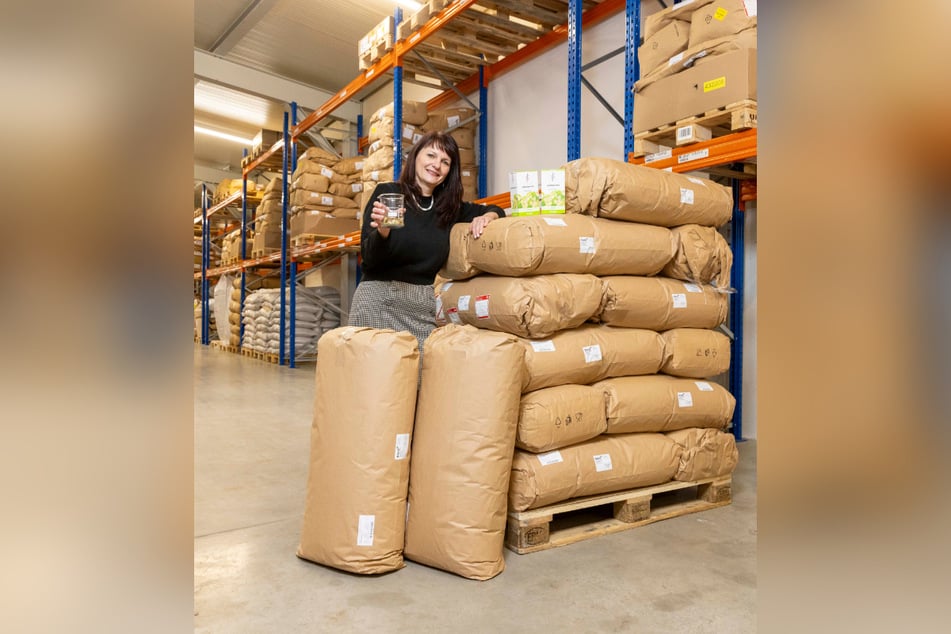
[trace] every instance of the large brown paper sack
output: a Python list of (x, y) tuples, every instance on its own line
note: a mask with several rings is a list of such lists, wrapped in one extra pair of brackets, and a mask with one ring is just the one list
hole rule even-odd
[[(331, 184), (329, 190), (331, 194), (349, 199), (352, 201), (363, 189), (362, 183), (357, 182), (355, 183), (335, 183)], [(354, 202), (354, 207), (357, 206)]]
[[(368, 192), (372, 193), (376, 183), (383, 182), (391, 182), (395, 179), (392, 164), (388, 166), (374, 169), (366, 169), (366, 162), (363, 174), (364, 186), (364, 193)], [(368, 186), (368, 182), (375, 184)]]
[(282, 210), (282, 206), (279, 193), (277, 199), (270, 199), (262, 202), (257, 208), (256, 213), (258, 216), (277, 213), (280, 214)]
[(305, 172), (293, 180), (291, 184), (291, 189), (301, 189), (316, 192), (325, 192), (329, 191), (331, 184), (330, 178), (322, 174)]
[(450, 251), (446, 262), (440, 271), (440, 275), (450, 280), (462, 280), (470, 278), (483, 272), (469, 263), (469, 251), (476, 240), (472, 235), (469, 223), (456, 223), (450, 231)]
[(610, 377), (656, 374), (665, 358), (665, 343), (659, 334), (651, 330), (622, 328), (596, 325), (585, 325), (578, 328), (562, 331), (545, 340), (520, 340), (526, 351), (525, 358), (526, 371), (522, 388), (523, 392), (572, 383), (577, 384), (587, 384)]
[(593, 275), (558, 274), (518, 278), (482, 275), (467, 280), (444, 283), (438, 294), (448, 323), (472, 325), (482, 329), (495, 330), (530, 338), (547, 337), (560, 330), (574, 328), (600, 313), (603, 300), (603, 283)]
[(660, 484), (671, 480), (680, 463), (681, 447), (662, 434), (629, 434), (625, 435), (602, 436), (589, 441), (542, 454), (535, 454), (517, 450), (513, 461), (509, 498), (510, 510), (523, 511), (563, 501), (572, 498)]
[(607, 158), (582, 158), (565, 164), (566, 184), (566, 209), (568, 213), (582, 213), (593, 216), (670, 227), (691, 223), (719, 227), (732, 219), (732, 190), (707, 179), (701, 179), (641, 165), (634, 165)]
[(741, 0), (716, 0), (716, 1), (694, 11), (691, 17), (688, 46), (692, 48), (703, 42), (721, 37), (733, 35), (757, 25), (756, 2), (750, 3)]
[(613, 377), (590, 386), (602, 390), (605, 403), (607, 433), (664, 432), (693, 427), (724, 429), (731, 419), (735, 408), (735, 398), (722, 386), (717, 383), (678, 378), (664, 375)]
[(463, 148), (474, 149), (475, 135), (473, 130), (463, 127), (459, 127), (451, 130), (448, 133), (456, 142), (459, 147)]
[(427, 119), (424, 123), (423, 128), (426, 132), (439, 130), (442, 131), (461, 126), (467, 129), (474, 129), (478, 124), (478, 118), (473, 118), (477, 114), (476, 110), (469, 108), (447, 108), (432, 111), (428, 113)]
[(357, 207), (356, 203), (348, 198), (340, 196), (336, 196), (328, 192), (317, 192), (304, 189), (296, 189), (291, 193), (290, 204), (295, 207), (312, 206), (324, 207), (329, 209), (338, 208)]
[(612, 221), (575, 214), (540, 216), (519, 216), (502, 218), (487, 225), (481, 237), (470, 246), (467, 259), (471, 265), (489, 273), (514, 276), (568, 273), (651, 275), (658, 273), (674, 255), (676, 243), (669, 229), (650, 225)]
[(691, 224), (672, 229), (676, 245), (674, 257), (663, 269), (662, 274), (667, 277), (699, 284), (713, 284), (717, 289), (730, 289), (730, 277), (733, 259), (732, 251), (723, 236), (714, 228)]
[(297, 165), (292, 173), (291, 182), (293, 182), (299, 178), (304, 174), (318, 174), (324, 176), (331, 182), (346, 182), (346, 177), (336, 173), (332, 168), (327, 165), (317, 161), (303, 159), (299, 159)]
[(283, 185), (283, 181), (281, 177), (275, 177), (268, 182), (263, 191), (267, 193), (275, 191), (282, 191)]
[(385, 141), (389, 140), (389, 144), (392, 145), (392, 141), (394, 128), (394, 120), (390, 117), (383, 117), (372, 121), (371, 122), (368, 129), (367, 136), (368, 143), (371, 144), (377, 141)]
[(369, 154), (364, 163), (364, 177), (367, 178), (367, 173), (392, 168), (394, 160), (394, 152), (392, 147), (388, 146), (382, 146), (375, 151)]
[(363, 155), (339, 160), (333, 167), (334, 171), (339, 174), (348, 176), (362, 172), (365, 159)]
[(401, 568), (409, 473), (409, 451), (414, 419), (419, 357), (417, 340), (411, 334), (366, 328), (344, 327), (326, 332), (318, 341), (315, 406), (311, 440), (310, 465), (301, 539), (297, 554), (302, 558), (356, 573), (381, 573)]
[(702, 328), (714, 328), (726, 320), (728, 305), (727, 296), (709, 286), (701, 286), (667, 278), (631, 276), (608, 276), (601, 278), (606, 285), (605, 304), (599, 319), (604, 323), (620, 327), (645, 328), (658, 331), (681, 327)]
[(735, 440), (732, 434), (713, 429), (685, 429), (667, 434), (668, 438), (682, 447), (682, 451), (679, 467), (673, 478), (679, 481), (691, 481), (722, 476), (732, 473), (738, 462), (738, 451)]
[[(748, 49), (756, 49), (758, 44), (756, 26), (746, 29), (736, 34), (703, 41), (694, 44), (690, 44), (686, 50), (674, 57), (666, 64), (661, 64), (649, 73), (642, 75), (640, 79), (635, 82), (635, 92), (641, 92), (654, 83), (661, 79), (675, 74), (687, 68), (701, 65), (709, 60), (734, 51)], [(641, 131), (638, 123), (635, 119), (634, 132)]]
[(516, 442), (517, 448), (536, 453), (543, 452), (578, 443), (595, 437), (607, 431), (604, 396), (601, 390), (586, 385), (562, 385), (533, 391), (523, 395), (521, 399)]
[(668, 24), (648, 38), (644, 38), (644, 43), (638, 47), (637, 52), (641, 73), (645, 75), (661, 64), (666, 64), (671, 56), (687, 48), (690, 28), (690, 22), (682, 20), (671, 20)]
[(336, 154), (316, 146), (313, 146), (306, 149), (298, 158), (323, 164), (331, 168), (335, 168), (336, 164), (341, 160)]
[(646, 16), (643, 21), (642, 36), (646, 40), (663, 28), (672, 20), (684, 20), (689, 22), (694, 11), (714, 0), (694, 0), (691, 2), (683, 2), (675, 4), (669, 7)]
[(729, 338), (717, 331), (691, 328), (678, 328), (661, 333), (666, 352), (666, 358), (659, 371), (669, 375), (692, 378), (705, 378), (717, 376), (729, 369), (731, 354)]
[(411, 560), (474, 579), (489, 579), (504, 570), (503, 547), (506, 519), (506, 503), (517, 424), (523, 351), (513, 336), (451, 325), (434, 331), (425, 342), (421, 387), (415, 429), (409, 493), (409, 509), (406, 527), (405, 556)]
[[(425, 102), (421, 102), (408, 100), (402, 100), (402, 120), (407, 123), (420, 126), (426, 123), (428, 115)], [(394, 115), (394, 103), (390, 102), (373, 113), (370, 120), (371, 124), (376, 121), (385, 118), (393, 119)]]

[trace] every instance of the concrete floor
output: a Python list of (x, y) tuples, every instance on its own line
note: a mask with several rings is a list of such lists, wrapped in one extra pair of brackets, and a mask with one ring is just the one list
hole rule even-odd
[(490, 581), (476, 582), (410, 562), (402, 570), (378, 577), (362, 577), (307, 562), (295, 557), (305, 493), (315, 365), (291, 369), (202, 346), (195, 345), (195, 632), (376, 632), (555, 632), (754, 632), (756, 623), (756, 446), (752, 440), (741, 444), (731, 506), (683, 516), (555, 549), (524, 555), (505, 550), (506, 571)]

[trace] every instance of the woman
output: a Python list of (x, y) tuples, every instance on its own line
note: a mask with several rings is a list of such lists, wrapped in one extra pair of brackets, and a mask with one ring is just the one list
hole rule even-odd
[[(447, 133), (436, 131), (424, 135), (408, 154), (398, 182), (379, 183), (365, 209), (361, 236), (362, 278), (356, 289), (351, 306), (349, 325), (408, 331), (418, 339), (421, 353), (423, 343), (435, 327), (435, 298), (433, 284), (437, 273), (448, 259), (450, 230), (455, 223), (468, 222), (474, 238), (479, 238), (488, 223), (506, 215), (500, 207), (461, 201), (463, 191), (457, 142)], [(381, 226), (386, 208), (377, 199), (384, 193), (403, 193), (405, 198), (404, 227), (395, 228)]]

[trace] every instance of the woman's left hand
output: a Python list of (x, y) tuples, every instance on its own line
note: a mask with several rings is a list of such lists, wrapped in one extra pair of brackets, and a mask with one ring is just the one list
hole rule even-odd
[(490, 211), (473, 219), (470, 226), (471, 233), (474, 238), (479, 238), (488, 224), (499, 217), (497, 213)]

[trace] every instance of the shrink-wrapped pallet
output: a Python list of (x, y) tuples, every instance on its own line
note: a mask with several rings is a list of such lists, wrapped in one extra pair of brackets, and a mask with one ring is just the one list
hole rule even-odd
[(586, 325), (573, 329), (561, 331), (547, 339), (539, 340), (520, 339), (525, 351), (526, 371), (522, 387), (523, 392), (564, 384), (587, 384), (610, 377), (656, 374), (665, 358), (665, 345), (660, 335), (654, 331), (643, 329), (615, 328), (611, 326)]
[(564, 165), (566, 180), (566, 210), (570, 213), (582, 213), (593, 216), (669, 227), (690, 224), (720, 227), (731, 219), (733, 199), (731, 189), (708, 180), (610, 159), (589, 157), (578, 159)]
[(693, 328), (677, 328), (661, 333), (664, 344), (666, 357), (660, 369), (663, 373), (675, 376), (693, 378), (707, 378), (716, 376), (728, 370), (731, 357), (730, 342), (727, 336), (717, 331)]
[(504, 570), (503, 547), (506, 518), (506, 503), (517, 425), (523, 352), (514, 336), (450, 325), (433, 332), (424, 344), (422, 379), (414, 435), (405, 548), (406, 558), (474, 579), (489, 579)]
[(468, 260), (473, 267), (497, 275), (519, 276), (558, 273), (587, 273), (595, 275), (652, 275), (658, 273), (674, 256), (676, 244), (670, 229), (636, 223), (624, 223), (575, 214), (552, 216), (519, 216), (502, 218), (487, 225), (481, 237), (469, 245)]
[(442, 313), (448, 323), (465, 324), (531, 338), (546, 337), (560, 330), (574, 328), (600, 313), (603, 300), (603, 284), (596, 276), (578, 274), (557, 274), (526, 277), (507, 277), (483, 275), (462, 281), (444, 283), (437, 292), (437, 317)]
[(410, 333), (343, 326), (323, 334), (318, 343), (315, 404), (311, 440), (310, 466), (301, 538), (297, 554), (302, 558), (356, 573), (381, 573), (401, 568), (409, 474), (409, 453), (414, 419), (419, 357), (417, 340)]
[(542, 454), (536, 454), (517, 450), (513, 461), (509, 498), (510, 510), (523, 511), (581, 496), (592, 495), (660, 484), (671, 480), (679, 467), (682, 447), (662, 434), (627, 434), (623, 435), (603, 435), (592, 440)]
[(590, 386), (569, 384), (536, 390), (522, 395), (520, 405), (516, 444), (518, 448), (535, 453), (547, 451), (589, 440), (603, 433), (608, 429), (605, 417), (605, 400), (602, 390)]
[(730, 278), (733, 256), (731, 249), (724, 238), (715, 228), (691, 224), (672, 229), (676, 245), (674, 256), (661, 272), (665, 277), (701, 284), (710, 284), (719, 289), (728, 289), (730, 285)]
[(674, 479), (688, 482), (727, 475), (733, 472), (738, 462), (738, 449), (733, 435), (719, 430), (690, 428), (668, 433), (667, 437), (679, 445), (682, 449), (679, 466)]
[(607, 433), (664, 432), (693, 427), (724, 429), (731, 419), (735, 408), (735, 398), (721, 385), (711, 382), (660, 375), (613, 377), (594, 383), (591, 387), (596, 388), (602, 392), (604, 397), (607, 429)]
[(608, 276), (601, 278), (605, 285), (605, 303), (599, 318), (603, 323), (620, 327), (643, 328), (660, 331), (683, 327), (698, 328), (714, 328), (726, 320), (728, 305), (727, 296), (711, 287), (698, 285), (668, 278), (635, 276)]

